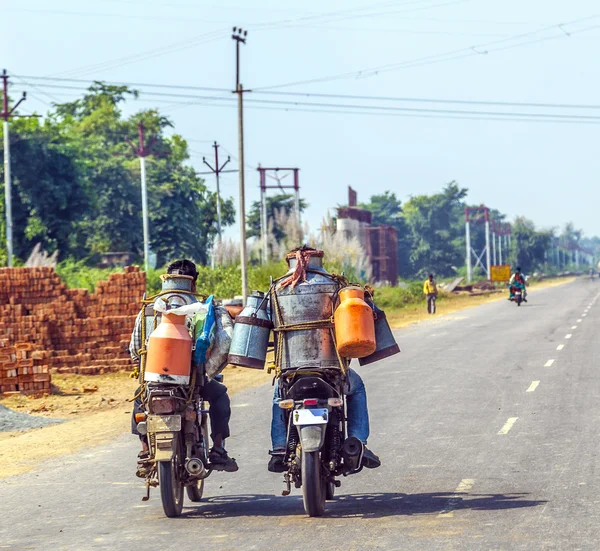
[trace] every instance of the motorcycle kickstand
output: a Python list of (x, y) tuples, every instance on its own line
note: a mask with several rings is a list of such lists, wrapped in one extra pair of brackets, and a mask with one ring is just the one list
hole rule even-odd
[(284, 478), (284, 484), (286, 484), (286, 488), (282, 492), (282, 496), (289, 496), (291, 492), (291, 484), (290, 475), (289, 471), (285, 473)]

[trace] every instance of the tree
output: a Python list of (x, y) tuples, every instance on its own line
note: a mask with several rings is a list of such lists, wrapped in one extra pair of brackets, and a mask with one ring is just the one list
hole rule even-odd
[(540, 267), (545, 263), (545, 255), (551, 244), (552, 240), (552, 232), (548, 231), (537, 231), (533, 222), (523, 217), (517, 217), (512, 225), (511, 250), (511, 263), (515, 266), (520, 266), (525, 273), (531, 272)]
[[(289, 216), (295, 209), (295, 200), (294, 195), (283, 193), (276, 195), (266, 197), (267, 209), (267, 215), (269, 222), (273, 221), (273, 234), (271, 237), (277, 241), (281, 241), (285, 238), (285, 234), (282, 228), (276, 221), (276, 213), (282, 212)], [(261, 203), (258, 201), (254, 201), (247, 218), (247, 237), (261, 237), (261, 213), (260, 215)], [(304, 199), (300, 199), (300, 212), (302, 213), (308, 206)]]
[(429, 196), (423, 195), (411, 198), (404, 206), (404, 216), (411, 238), (412, 244), (410, 257), (413, 273), (421, 277), (425, 276), (428, 272), (433, 272), (439, 276), (451, 275), (454, 271), (454, 267), (464, 265), (464, 245), (463, 226), (459, 222), (462, 218), (464, 207), (463, 199), (467, 196), (467, 189), (459, 187), (455, 181), (448, 183), (441, 193)]

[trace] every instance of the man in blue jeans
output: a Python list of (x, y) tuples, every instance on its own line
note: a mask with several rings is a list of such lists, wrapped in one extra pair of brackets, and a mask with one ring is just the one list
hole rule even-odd
[[(346, 393), (347, 413), (347, 427), (348, 437), (357, 437), (364, 445), (363, 466), (369, 468), (378, 468), (381, 464), (380, 459), (370, 450), (366, 446), (369, 435), (369, 420), (366, 391), (362, 378), (353, 369), (349, 369), (347, 377), (348, 389)], [(271, 458), (268, 465), (268, 470), (272, 472), (282, 472), (286, 470), (283, 462), (285, 454), (287, 439), (287, 429), (284, 412), (278, 405), (281, 398), (279, 394), (279, 385), (276, 385), (273, 400), (271, 433), (272, 447)]]

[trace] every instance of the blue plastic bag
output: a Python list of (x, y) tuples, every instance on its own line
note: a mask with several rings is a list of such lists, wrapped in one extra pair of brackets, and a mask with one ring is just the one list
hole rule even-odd
[(213, 298), (213, 294), (206, 299), (207, 311), (202, 330), (196, 341), (195, 349), (193, 357), (193, 361), (195, 365), (199, 366), (205, 363), (209, 355), (214, 340), (215, 328), (216, 324), (215, 309)]

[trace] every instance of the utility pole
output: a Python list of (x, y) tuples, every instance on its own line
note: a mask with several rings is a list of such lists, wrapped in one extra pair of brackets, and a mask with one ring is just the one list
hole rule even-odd
[(213, 145), (215, 156), (214, 168), (207, 162), (205, 157), (203, 157), (203, 163), (207, 165), (212, 173), (215, 174), (216, 180), (217, 206), (217, 221), (218, 243), (220, 245), (222, 237), (221, 201), (220, 198), (220, 174), (224, 172), (236, 172), (236, 170), (223, 171), (224, 167), (231, 161), (229, 155), (227, 159), (220, 167), (219, 162), (218, 150), (219, 146), (216, 140)]
[(485, 228), (486, 250), (486, 257), (487, 275), (488, 279), (491, 279), (491, 261), (490, 238), (490, 228), (489, 209), (485, 208)]
[(465, 210), (465, 225), (466, 247), (466, 253), (467, 275), (467, 279), (468, 283), (472, 283), (472, 273), (471, 250), (470, 225), (469, 215), (469, 211), (468, 206)]
[(497, 264), (497, 260), (496, 239), (496, 224), (495, 220), (492, 220), (491, 223), (492, 224), (491, 231), (492, 231), (491, 236), (493, 249), (492, 264), (492, 265), (496, 265)]
[[(8, 102), (8, 75), (5, 68), (0, 78), (3, 80), (3, 93), (2, 110), (1, 114), (3, 121), (4, 161), (5, 210), (6, 220), (6, 240), (8, 267), (13, 267), (13, 231), (12, 208), (12, 193), (11, 170), (10, 151), (9, 128), (9, 119), (21, 115), (14, 115), (15, 111), (22, 102), (26, 100), (26, 91), (16, 104), (10, 110)], [(39, 115), (27, 115), (24, 117), (36, 117)]]
[(240, 252), (242, 283), (242, 289), (243, 303), (246, 304), (248, 293), (247, 259), (246, 236), (245, 197), (245, 185), (244, 178), (245, 174), (244, 157), (244, 140), (243, 117), (243, 94), (250, 90), (244, 90), (240, 80), (240, 44), (246, 44), (247, 31), (234, 26), (233, 31), (232, 38), (236, 43), (236, 88), (234, 92), (238, 97), (238, 135), (239, 179), (239, 208), (240, 230)]
[(149, 144), (145, 145), (145, 128), (141, 120), (138, 124), (138, 133), (139, 145), (135, 146), (130, 140), (126, 140), (132, 148), (134, 152), (140, 159), (141, 179), (142, 206), (143, 228), (144, 252), (144, 261), (145, 271), (148, 272), (149, 268), (149, 259), (150, 251), (149, 244), (150, 240), (149, 231), (148, 208), (146, 173), (146, 166), (145, 161), (146, 157), (150, 155), (152, 146), (157, 138), (152, 139)]

